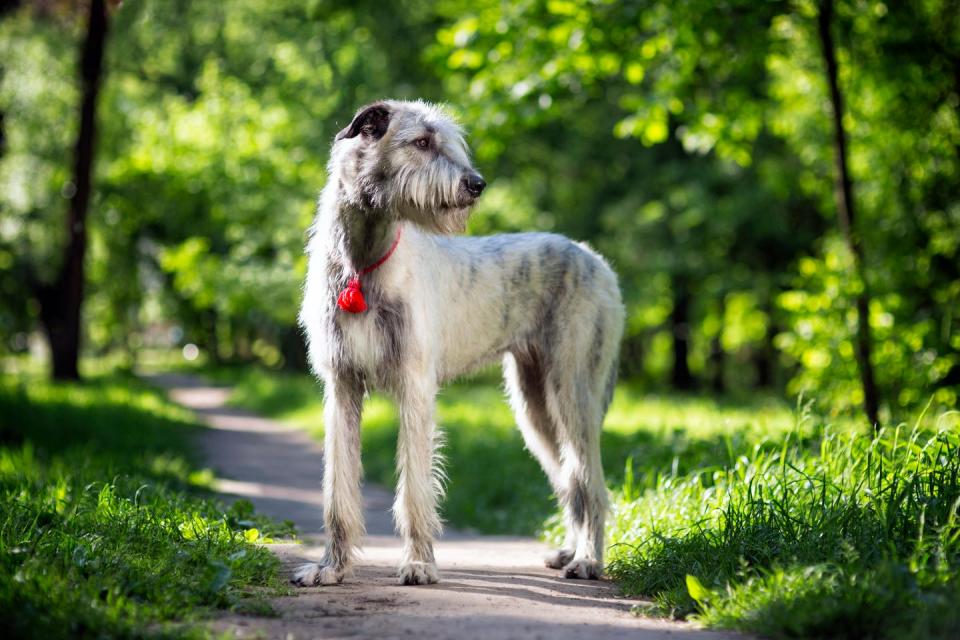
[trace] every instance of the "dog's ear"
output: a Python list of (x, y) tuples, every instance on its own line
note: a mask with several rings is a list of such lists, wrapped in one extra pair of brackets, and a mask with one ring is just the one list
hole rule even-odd
[(347, 138), (352, 138), (361, 134), (375, 140), (381, 139), (386, 132), (390, 121), (390, 111), (385, 103), (375, 103), (361, 109), (356, 115), (351, 123), (337, 134), (335, 141)]

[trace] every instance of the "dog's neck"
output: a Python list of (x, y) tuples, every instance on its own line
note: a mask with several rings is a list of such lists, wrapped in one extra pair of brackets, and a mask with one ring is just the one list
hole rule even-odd
[(368, 208), (349, 203), (341, 203), (332, 224), (334, 242), (332, 247), (348, 271), (355, 273), (373, 264), (387, 253), (395, 239), (399, 222), (387, 210)]

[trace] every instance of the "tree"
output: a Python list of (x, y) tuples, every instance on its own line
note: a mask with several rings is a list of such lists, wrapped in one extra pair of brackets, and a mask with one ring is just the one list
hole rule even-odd
[(869, 421), (876, 429), (880, 429), (879, 400), (871, 355), (873, 342), (870, 326), (870, 296), (864, 271), (864, 250), (860, 236), (855, 226), (855, 205), (852, 180), (848, 168), (847, 135), (844, 123), (844, 108), (843, 95), (839, 86), (836, 54), (832, 32), (834, 9), (833, 0), (821, 0), (817, 19), (819, 37), (823, 55), (832, 111), (833, 139), (836, 171), (834, 192), (839, 225), (851, 256), (854, 274), (861, 286), (855, 297), (857, 319), (856, 352), (864, 399), (864, 410)]
[(108, 25), (105, 0), (91, 0), (79, 69), (81, 88), (80, 122), (74, 149), (72, 182), (69, 188), (69, 206), (66, 221), (66, 240), (59, 269), (52, 283), (37, 282), (34, 288), (40, 308), (40, 317), (49, 341), (52, 358), (52, 377), (58, 380), (79, 380), (78, 364), (81, 340), (81, 311), (84, 294), (85, 259), (87, 248), (87, 217), (91, 196), (91, 187), (96, 139), (96, 107), (102, 79), (103, 57)]

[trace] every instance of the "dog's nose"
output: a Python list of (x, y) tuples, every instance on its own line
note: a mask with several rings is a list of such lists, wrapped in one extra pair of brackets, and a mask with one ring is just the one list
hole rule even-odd
[(469, 194), (475, 198), (480, 196), (486, 185), (486, 183), (480, 174), (473, 173), (463, 177), (463, 182), (464, 186)]

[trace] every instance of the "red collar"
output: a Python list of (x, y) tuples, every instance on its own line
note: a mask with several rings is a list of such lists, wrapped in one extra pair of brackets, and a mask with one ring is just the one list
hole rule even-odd
[(360, 270), (348, 283), (345, 289), (340, 292), (337, 299), (337, 304), (339, 308), (349, 313), (361, 313), (367, 309), (367, 305), (363, 296), (359, 278), (374, 271), (384, 264), (393, 254), (397, 248), (401, 237), (402, 226), (398, 224), (395, 240), (387, 252), (378, 260), (372, 264)]
[(398, 224), (395, 239), (388, 251), (378, 260), (374, 263), (362, 269), (357, 275), (360, 276), (369, 274), (384, 264), (392, 255), (395, 251), (401, 238), (402, 226)]

